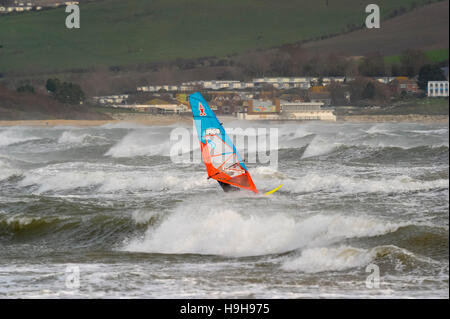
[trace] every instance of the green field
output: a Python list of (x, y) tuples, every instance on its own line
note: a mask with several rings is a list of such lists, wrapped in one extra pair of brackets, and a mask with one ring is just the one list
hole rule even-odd
[[(222, 56), (252, 49), (265, 48), (345, 31), (349, 24), (360, 25), (365, 21), (366, 14), (364, 9), (367, 3), (356, 0), (323, 0), (319, 1), (305, 0), (229, 0), (225, 1), (209, 0), (106, 0), (81, 5), (81, 29), (65, 29), (66, 14), (63, 8), (44, 11), (0, 16), (0, 73), (7, 71), (37, 72), (63, 70), (101, 66), (126, 65), (170, 60), (180, 57), (187, 58), (211, 56)], [(378, 0), (383, 18), (399, 7), (409, 9), (412, 3), (424, 3), (426, 0)]]
[(449, 98), (425, 98), (423, 99), (414, 99), (411, 101), (395, 106), (395, 107), (380, 111), (379, 114), (404, 115), (410, 114), (433, 115), (449, 115)]
[[(449, 49), (439, 49), (435, 50), (430, 50), (425, 52), (429, 62), (432, 63), (438, 63), (449, 60)], [(395, 56), (391, 56), (385, 57), (385, 62), (389, 64), (396, 64), (394, 63), (400, 64), (400, 55), (393, 55)]]
[(349, 113), (349, 109), (343, 108), (336, 108), (336, 114), (340, 116), (351, 115), (406, 115), (410, 114), (425, 115), (449, 115), (449, 98), (411, 98), (406, 100), (396, 102), (392, 107), (384, 107), (376, 109), (372, 108), (367, 108), (355, 107), (351, 109), (351, 113)]

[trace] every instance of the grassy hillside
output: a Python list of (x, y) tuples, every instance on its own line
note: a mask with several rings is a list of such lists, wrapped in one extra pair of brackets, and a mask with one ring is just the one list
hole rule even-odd
[(417, 99), (413, 98), (413, 99), (398, 102), (394, 105), (390, 107), (376, 109), (372, 108), (361, 108), (355, 107), (350, 110), (345, 108), (337, 108), (336, 112), (338, 116), (353, 115), (407, 115), (411, 114), (422, 115), (449, 115), (449, 98), (433, 98)]
[[(24, 71), (61, 70), (99, 66), (124, 65), (168, 60), (180, 57), (186, 58), (223, 55), (242, 52), (250, 49), (265, 48), (341, 32), (347, 30), (350, 25), (361, 26), (366, 16), (364, 10), (367, 3), (357, 0), (322, 0), (318, 1), (304, 0), (229, 0), (225, 1), (211, 0), (106, 0), (81, 5), (81, 29), (65, 29), (65, 19), (67, 15), (63, 9), (0, 16), (0, 72), (11, 71)], [(398, 8), (409, 9), (412, 3), (424, 3), (426, 0), (380, 0), (376, 2), (381, 8), (382, 16), (386, 17)]]
[(320, 52), (334, 52), (339, 51), (355, 55), (363, 55), (368, 53), (377, 51), (384, 55), (388, 56), (397, 55), (407, 48), (421, 49), (425, 51), (433, 51), (442, 57), (442, 51), (437, 50), (446, 49), (448, 55), (449, 41), (449, 1), (443, 1), (425, 6), (386, 21), (382, 22), (380, 29), (363, 29), (346, 34), (321, 41), (317, 41), (305, 44), (304, 47), (310, 50)]
[(0, 85), (0, 120), (16, 120), (59, 119), (101, 120), (108, 120), (112, 118), (106, 114), (98, 112), (82, 105), (73, 105), (63, 104), (46, 95), (38, 93), (19, 93), (8, 89)]
[[(449, 60), (449, 49), (437, 49), (435, 50), (424, 51), (430, 63), (438, 63)], [(385, 62), (391, 64), (397, 63), (398, 64), (401, 62), (400, 57), (400, 55), (392, 55), (394, 56), (389, 56), (385, 57)]]

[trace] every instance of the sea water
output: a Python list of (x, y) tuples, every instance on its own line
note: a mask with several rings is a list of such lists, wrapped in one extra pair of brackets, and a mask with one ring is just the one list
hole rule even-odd
[[(278, 128), (278, 167), (257, 163), (246, 163), (258, 189), (267, 191), (281, 184), (283, 188), (269, 197), (247, 192), (224, 193), (215, 180), (208, 180), (202, 163), (174, 163), (169, 155), (171, 147), (170, 132), (178, 126), (141, 126), (126, 123), (85, 128), (73, 127), (0, 127), (0, 298), (109, 298), (113, 297), (172, 298), (366, 298), (449, 298), (449, 124), (384, 123), (278, 123), (233, 121), (224, 126), (252, 126)], [(378, 271), (378, 285), (367, 285), (374, 266)], [(196, 140), (191, 149), (199, 150)], [(245, 149), (240, 149), (242, 156), (248, 156)]]

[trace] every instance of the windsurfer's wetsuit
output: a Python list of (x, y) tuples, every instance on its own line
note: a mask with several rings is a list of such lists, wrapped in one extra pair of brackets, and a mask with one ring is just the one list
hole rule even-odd
[(229, 184), (218, 181), (218, 182), (222, 188), (225, 192), (234, 191), (238, 191), (241, 189), (236, 187), (235, 187)]
[[(225, 192), (234, 191), (239, 191), (240, 189), (229, 184), (218, 181), (219, 184)], [(208, 177), (208, 179), (209, 179), (214, 176), (220, 173), (221, 172), (217, 172), (217, 173)]]

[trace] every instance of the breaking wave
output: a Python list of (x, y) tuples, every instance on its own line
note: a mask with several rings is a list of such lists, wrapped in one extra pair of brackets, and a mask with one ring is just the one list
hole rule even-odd
[(367, 265), (376, 257), (377, 253), (375, 248), (370, 250), (357, 248), (346, 246), (341, 246), (343, 247), (331, 248), (324, 247), (304, 249), (299, 257), (289, 259), (282, 264), (281, 269), (288, 271), (300, 271), (309, 273), (313, 273), (327, 271), (340, 271), (350, 268), (361, 267)]
[(136, 130), (129, 133), (120, 141), (106, 152), (105, 155), (117, 158), (123, 157), (146, 156), (153, 156), (158, 155), (169, 156), (170, 152), (170, 144), (166, 135), (146, 130)]
[(429, 181), (418, 180), (408, 176), (396, 176), (390, 179), (383, 178), (375, 179), (369, 179), (361, 177), (350, 177), (333, 174), (321, 175), (315, 173), (311, 173), (294, 180), (292, 179), (284, 180), (284, 189), (294, 193), (302, 193), (324, 191), (332, 192), (355, 193), (394, 193), (436, 189), (449, 188), (449, 179), (440, 179)]
[(0, 159), (0, 181), (7, 179), (12, 176), (19, 174), (20, 174), (20, 170), (14, 168), (6, 161), (2, 161), (4, 160)]
[(11, 145), (24, 142), (40, 139), (40, 138), (32, 135), (21, 129), (15, 128), (11, 128), (0, 132), (0, 147)]
[(68, 143), (73, 144), (82, 143), (89, 139), (89, 137), (92, 137), (88, 134), (75, 134), (74, 132), (70, 131), (66, 131), (59, 137), (58, 142), (59, 143)]
[(294, 218), (282, 213), (269, 215), (262, 213), (248, 215), (240, 213), (230, 209), (204, 208), (192, 208), (184, 207), (179, 209), (164, 220), (156, 227), (150, 227), (143, 238), (133, 239), (122, 248), (127, 251), (174, 254), (184, 254), (189, 253), (231, 256), (235, 257), (265, 255), (283, 253), (305, 247), (329, 244), (347, 238), (375, 236), (395, 231), (400, 225), (365, 217), (360, 217), (339, 215), (317, 215), (300, 219)]
[(305, 158), (319, 156), (327, 154), (332, 152), (342, 145), (341, 143), (329, 143), (322, 139), (314, 138), (311, 143), (308, 144), (305, 151), (302, 156), (302, 158)]
[(387, 260), (392, 269), (400, 270), (406, 268), (415, 269), (421, 264), (428, 268), (431, 264), (438, 265), (438, 262), (430, 258), (417, 255), (403, 248), (392, 245), (384, 245), (367, 249), (348, 246), (330, 247), (323, 247), (309, 248), (302, 251), (300, 256), (287, 258), (282, 262), (281, 269), (287, 271), (296, 271), (308, 273), (316, 273), (330, 271), (342, 271), (353, 268), (364, 267), (374, 262), (378, 263), (382, 263)]
[(208, 181), (204, 178), (199, 178), (200, 172), (196, 175), (185, 176), (181, 173), (177, 174), (172, 174), (163, 170), (154, 170), (144, 167), (130, 167), (122, 165), (103, 165), (79, 163), (71, 163), (70, 165), (62, 164), (52, 165), (28, 171), (24, 174), (24, 178), (19, 182), (19, 186), (37, 186), (36, 193), (44, 193), (50, 191), (62, 191), (83, 188), (91, 189), (95, 186), (97, 192), (104, 193), (108, 193), (120, 191), (129, 192), (144, 190), (160, 191), (165, 189), (186, 190), (207, 185)]

